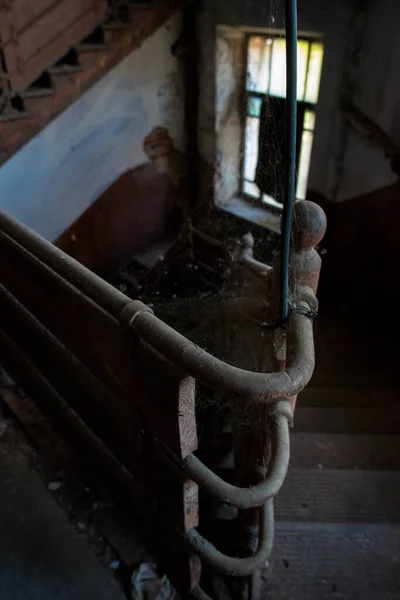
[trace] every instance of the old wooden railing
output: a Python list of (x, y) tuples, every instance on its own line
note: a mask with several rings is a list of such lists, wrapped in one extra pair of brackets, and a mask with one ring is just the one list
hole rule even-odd
[[(259, 348), (262, 356), (252, 371), (225, 363), (194, 344), (157, 318), (147, 306), (126, 296), (42, 238), (5, 215), (0, 213), (0, 319), (0, 361), (16, 381), (54, 420), (76, 446), (95, 455), (100, 469), (151, 522), (155, 514), (161, 526), (156, 545), (174, 583), (183, 595), (205, 596), (200, 587), (201, 561), (205, 562), (223, 574), (255, 578), (265, 564), (272, 549), (274, 525), (273, 500), (284, 480), (289, 462), (289, 430), (297, 393), (309, 382), (314, 366), (312, 319), (317, 307), (315, 295), (321, 261), (314, 247), (322, 238), (325, 228), (325, 217), (315, 204), (300, 201), (296, 204), (290, 278), (292, 310), (284, 330), (273, 327), (277, 317), (277, 270), (254, 260), (252, 237), (245, 237), (239, 245), (232, 268), (239, 283), (236, 303), (236, 353), (241, 349), (241, 323), (246, 322), (256, 333), (267, 332), (272, 341)], [(197, 457), (196, 382), (230, 399), (232, 422), (231, 427), (236, 469), (235, 484), (224, 479)], [(222, 503), (236, 507), (254, 533), (242, 556), (226, 556), (199, 533), (198, 488)], [(238, 408), (245, 409), (250, 418), (244, 433), (234, 416)]]

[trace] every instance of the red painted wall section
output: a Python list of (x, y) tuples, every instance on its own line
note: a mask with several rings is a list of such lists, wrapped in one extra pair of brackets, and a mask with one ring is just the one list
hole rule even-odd
[(105, 275), (110, 274), (121, 264), (136, 252), (166, 235), (173, 226), (176, 205), (174, 189), (167, 175), (157, 171), (153, 164), (147, 163), (126, 171), (103, 193), (97, 201), (93, 204), (55, 241), (55, 245), (86, 266), (98, 273)]

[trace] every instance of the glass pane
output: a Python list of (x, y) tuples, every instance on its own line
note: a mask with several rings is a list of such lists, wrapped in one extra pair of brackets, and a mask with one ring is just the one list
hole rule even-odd
[(311, 46), (310, 55), (309, 66), (305, 97), (305, 101), (312, 103), (317, 103), (319, 92), (324, 50), (323, 48), (323, 44), (319, 42), (313, 42)]
[(309, 48), (310, 45), (308, 41), (298, 41), (297, 46), (297, 100), (303, 100), (305, 92), (306, 82), (306, 75), (308, 58)]
[(260, 117), (261, 110), (262, 104), (262, 99), (257, 97), (250, 97), (248, 100), (248, 105), (247, 112), (249, 116), (256, 117)]
[[(275, 39), (273, 43), (272, 59), (271, 66), (271, 78), (269, 91), (270, 95), (281, 97), (286, 97), (286, 40)], [(297, 96), (298, 100), (303, 100), (305, 92), (306, 82), (306, 76), (309, 46), (309, 41), (298, 41), (297, 46), (297, 57), (298, 61), (297, 70)]]
[(271, 70), (271, 78), (269, 90), (270, 95), (281, 97), (286, 97), (286, 44), (285, 40), (276, 39), (273, 43)]
[(313, 111), (306, 110), (305, 112), (304, 119), (304, 123), (303, 128), (309, 130), (314, 131), (315, 127), (315, 112)]
[(250, 196), (258, 199), (260, 196), (260, 191), (258, 187), (255, 183), (246, 181), (244, 181), (243, 189), (244, 193)]
[(254, 181), (258, 156), (258, 148), (259, 126), (259, 119), (251, 117), (247, 117), (246, 124), (245, 147), (244, 174), (244, 178), (251, 181)]
[(268, 89), (269, 81), (270, 51), (271, 53), (271, 40), (267, 40), (263, 37), (259, 36), (249, 38), (248, 55), (247, 90), (252, 91), (257, 91), (262, 93), (266, 93)]
[(297, 184), (296, 198), (302, 200), (306, 199), (307, 187), (311, 156), (313, 140), (313, 133), (309, 131), (304, 131), (302, 135), (302, 140), (299, 164)]

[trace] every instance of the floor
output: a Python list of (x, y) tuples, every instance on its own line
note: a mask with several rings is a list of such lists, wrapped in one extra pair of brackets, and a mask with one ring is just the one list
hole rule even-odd
[(111, 569), (100, 563), (87, 543), (85, 535), (72, 525), (65, 511), (56, 499), (55, 490), (60, 486), (60, 482), (46, 482), (36, 464), (29, 445), (22, 434), (16, 433), (10, 420), (2, 417), (0, 423), (0, 594), (2, 600), (90, 600), (127, 600)]

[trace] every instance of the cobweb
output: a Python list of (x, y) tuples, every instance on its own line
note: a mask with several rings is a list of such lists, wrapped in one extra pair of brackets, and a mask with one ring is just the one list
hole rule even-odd
[[(132, 298), (141, 300), (152, 308), (158, 317), (203, 349), (225, 362), (247, 370), (262, 371), (268, 369), (268, 353), (272, 355), (275, 334), (261, 327), (261, 323), (246, 318), (246, 303), (253, 301), (254, 288), (243, 289), (240, 270), (235, 262), (235, 249), (241, 236), (251, 231), (255, 239), (255, 257), (267, 263), (275, 263), (279, 249), (279, 236), (266, 228), (255, 226), (222, 210), (212, 210), (212, 217), (185, 222), (174, 246), (150, 273), (143, 269), (132, 259), (119, 270), (113, 280), (115, 286)], [(264, 130), (268, 159), (261, 167), (270, 185), (270, 197), (279, 204), (271, 209), (276, 210), (283, 197), (283, 177), (284, 171), (282, 119), (277, 119), (277, 112), (272, 106), (273, 100), (266, 95), (265, 70), (271, 63), (268, 53), (270, 35), (277, 39), (282, 38), (283, 22), (279, 27), (278, 19), (282, 6), (280, 0), (274, 0), (260, 8), (260, 3), (249, 1), (243, 5), (243, 21), (252, 20), (257, 9), (260, 15), (261, 29), (247, 32), (231, 27), (220, 31), (222, 55), (217, 57), (216, 105), (217, 145), (214, 163), (207, 166), (213, 170), (213, 186), (201, 200), (213, 206), (224, 185), (228, 189), (232, 178), (232, 163), (226, 138), (245, 115), (246, 136), (244, 140), (237, 140), (240, 149), (234, 164), (237, 186), (234, 195), (246, 195), (247, 201), (262, 209), (264, 198), (255, 184), (259, 146), (259, 127), (254, 127), (255, 121), (260, 122), (260, 111), (257, 118), (249, 115), (258, 108), (249, 106), (250, 91), (254, 91), (265, 107)], [(198, 385), (196, 400), (197, 418), (200, 447), (216, 446), (223, 439), (227, 428), (231, 431), (238, 423), (245, 432), (257, 430), (260, 418), (266, 419), (263, 410), (251, 409), (233, 399)], [(256, 286), (262, 304), (268, 305), (268, 291)], [(210, 244), (196, 234), (199, 230), (211, 239)], [(252, 186), (246, 187), (242, 176), (252, 180)], [(231, 93), (226, 88), (229, 82), (233, 83)], [(279, 222), (279, 213), (275, 212), (275, 222)]]

